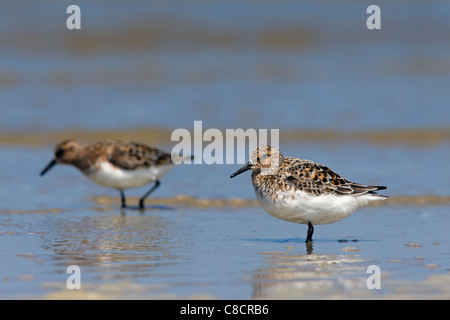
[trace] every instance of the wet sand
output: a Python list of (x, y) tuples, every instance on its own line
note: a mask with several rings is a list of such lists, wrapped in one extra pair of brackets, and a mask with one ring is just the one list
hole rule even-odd
[[(317, 143), (331, 145), (339, 143), (350, 143), (355, 142), (381, 146), (430, 147), (447, 143), (450, 139), (450, 129), (446, 128), (423, 128), (419, 129), (406, 129), (371, 131), (362, 131), (354, 130), (350, 131), (314, 130), (282, 130), (279, 135), (280, 141), (287, 143)], [(47, 145), (53, 145), (57, 141), (61, 141), (68, 138), (88, 142), (94, 142), (107, 139), (114, 139), (130, 141), (149, 141), (155, 144), (169, 144), (173, 130), (161, 128), (137, 128), (139, 129), (117, 130), (102, 130), (74, 129), (45, 132), (8, 132), (0, 133), (0, 145), (40, 146)], [(245, 133), (248, 128), (242, 128), (244, 133), (236, 132), (236, 137), (243, 138), (250, 133)], [(222, 136), (226, 138), (226, 131), (222, 130)], [(191, 137), (194, 137), (194, 132), (190, 131)], [(206, 141), (203, 145), (209, 145)], [(203, 130), (208, 130), (206, 126)]]
[[(1, 291), (2, 298), (11, 299), (273, 299), (448, 299), (448, 245), (442, 236), (446, 229), (446, 223), (433, 224), (432, 221), (445, 221), (448, 203), (415, 200), (413, 205), (405, 199), (361, 210), (340, 223), (317, 227), (312, 245), (305, 245), (306, 227), (274, 219), (264, 212), (252, 199), (198, 199), (182, 195), (170, 198), (150, 198), (145, 211), (134, 208), (120, 210), (118, 197), (96, 196), (75, 207), (20, 211), (8, 210), (1, 212), (0, 227), (3, 261), (9, 261), (1, 280), (3, 287), (9, 291)], [(69, 290), (66, 286), (66, 267), (74, 264), (80, 266), (82, 271), (82, 290)], [(369, 275), (366, 271), (369, 265), (378, 265), (381, 269), (381, 289), (368, 290), (366, 282)], [(137, 197), (130, 197), (130, 203), (137, 202)], [(412, 220), (418, 221), (413, 225), (408, 224)]]

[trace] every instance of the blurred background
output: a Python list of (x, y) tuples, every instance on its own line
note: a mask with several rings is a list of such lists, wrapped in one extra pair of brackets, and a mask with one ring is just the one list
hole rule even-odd
[[(424, 3), (420, 1), (380, 1), (382, 30), (369, 30), (366, 26), (368, 1), (189, 1), (77, 1), (81, 11), (81, 30), (68, 30), (66, 26), (68, 1), (47, 1), (31, 2), (3, 1), (0, 16), (0, 107), (0, 143), (6, 146), (44, 147), (50, 158), (54, 144), (62, 139), (71, 138), (92, 141), (109, 138), (133, 139), (170, 150), (177, 143), (170, 141), (171, 132), (178, 127), (193, 130), (194, 120), (203, 120), (203, 128), (280, 129), (280, 148), (284, 154), (310, 159), (327, 164), (348, 178), (366, 183), (388, 184), (394, 194), (447, 194), (450, 178), (446, 167), (450, 137), (448, 103), (450, 96), (450, 4), (440, 1)], [(202, 166), (203, 170), (226, 177), (237, 166), (217, 166), (224, 169)], [(249, 188), (230, 196), (253, 195)]]
[(77, 1), (81, 11), (81, 30), (67, 30), (66, 25), (66, 9), (71, 2), (61, 1), (46, 1), (32, 2), (2, 1), (0, 38), (2, 42), (0, 83), (3, 115), (0, 121), (3, 131), (51, 131), (72, 128), (90, 130), (191, 127), (194, 120), (203, 120), (206, 126), (220, 128), (279, 128), (283, 130), (307, 130), (370, 131), (443, 128), (449, 126), (447, 114), (449, 61), (449, 3), (435, 1), (425, 4), (421, 1), (380, 1), (382, 30), (368, 30), (366, 25), (368, 1), (235, 1)]
[[(425, 163), (446, 164), (450, 136), (448, 104), (450, 96), (450, 4), (436, 0), (425, 4), (421, 1), (380, 1), (382, 30), (369, 30), (366, 26), (368, 1), (208, 1), (77, 1), (81, 11), (81, 30), (68, 30), (66, 26), (68, 1), (47, 1), (31, 2), (3, 1), (0, 16), (0, 66), (1, 144), (51, 147), (61, 139), (72, 138), (93, 141), (106, 138), (130, 138), (169, 149), (176, 143), (170, 141), (170, 133), (177, 128), (193, 129), (194, 120), (203, 120), (203, 128), (280, 129), (280, 146), (285, 154), (312, 159), (349, 172), (354, 180), (362, 174), (340, 165), (339, 156), (351, 167), (363, 163), (361, 170), (378, 170), (377, 175), (366, 177), (373, 181), (383, 170), (389, 174), (375, 183), (393, 184), (394, 193), (406, 194), (427, 180), (433, 181), (420, 193), (441, 192), (442, 187), (448, 189), (448, 173), (441, 170), (423, 170)], [(363, 159), (366, 145), (377, 148), (368, 159)], [(409, 182), (397, 190), (393, 175)], [(413, 178), (425, 172), (418, 180)]]
[[(448, 163), (450, 156), (450, 3), (445, 1), (276, 1), (272, 0), (200, 1), (5, 1), (0, 2), (0, 210), (3, 214), (63, 211), (71, 216), (80, 211), (84, 219), (103, 206), (96, 197), (105, 195), (112, 200), (106, 203), (116, 209), (119, 200), (117, 191), (99, 187), (68, 166), (60, 166), (42, 178), (38, 174), (53, 155), (54, 145), (61, 140), (71, 138), (91, 142), (104, 139), (131, 139), (169, 150), (177, 143), (170, 140), (171, 132), (179, 127), (193, 131), (194, 120), (203, 120), (203, 129), (279, 129), (281, 153), (323, 163), (347, 178), (360, 183), (389, 186), (383, 193), (392, 197), (390, 216), (393, 225), (404, 227), (404, 214), (431, 214), (437, 210), (439, 225), (448, 229), (448, 219), (438, 214), (448, 210), (450, 182)], [(249, 175), (228, 179), (241, 165), (194, 165), (175, 168), (164, 177), (155, 197), (168, 198), (183, 194), (196, 199), (255, 199)], [(366, 27), (367, 7), (375, 3), (381, 7), (381, 30), (370, 30)], [(66, 8), (74, 3), (81, 8), (81, 30), (68, 30)], [(42, 222), (35, 222), (51, 249), (62, 239), (70, 239), (73, 234), (54, 235)], [(288, 236), (302, 234), (304, 229), (268, 218), (266, 232), (272, 231), (271, 223), (280, 223), (280, 228), (292, 228)], [(138, 198), (148, 188), (128, 193)], [(445, 238), (445, 234), (433, 229), (430, 233)], [(438, 209), (424, 208), (435, 204), (444, 205)], [(58, 221), (61, 230), (66, 230), (65, 222)], [(386, 221), (384, 215), (374, 222)], [(411, 228), (411, 234), (423, 234)], [(213, 205), (207, 212), (217, 212)]]

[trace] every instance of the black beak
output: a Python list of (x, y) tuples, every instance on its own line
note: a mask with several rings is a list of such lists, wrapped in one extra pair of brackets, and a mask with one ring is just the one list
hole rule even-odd
[(55, 165), (57, 164), (55, 159), (54, 159), (41, 171), (40, 176), (42, 176)]
[(229, 177), (232, 178), (246, 171), (251, 169), (253, 165), (248, 162), (247, 164), (238, 170)]

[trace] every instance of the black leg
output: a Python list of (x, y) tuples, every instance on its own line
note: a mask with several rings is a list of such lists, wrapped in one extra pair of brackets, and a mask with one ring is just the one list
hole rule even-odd
[(305, 242), (307, 243), (312, 241), (312, 236), (314, 232), (314, 228), (310, 221), (308, 221), (308, 226), (307, 237)]
[(120, 191), (121, 199), (121, 206), (122, 208), (126, 208), (126, 200), (123, 190), (118, 190)]
[(156, 180), (154, 185), (147, 193), (142, 196), (139, 202), (139, 207), (140, 209), (144, 209), (144, 202), (145, 198), (149, 196), (155, 189), (159, 187), (160, 183), (160, 181), (158, 180)]

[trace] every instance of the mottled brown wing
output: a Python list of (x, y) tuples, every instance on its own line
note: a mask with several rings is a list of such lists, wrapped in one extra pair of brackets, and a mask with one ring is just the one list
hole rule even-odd
[(285, 157), (285, 161), (288, 161), (291, 169), (285, 178), (286, 182), (312, 195), (330, 194), (343, 195), (360, 195), (368, 193), (377, 194), (373, 191), (385, 189), (387, 188), (383, 186), (368, 186), (352, 182), (334, 172), (324, 165), (307, 160)]
[(135, 142), (130, 142), (128, 143), (116, 144), (110, 154), (109, 161), (113, 164), (123, 169), (130, 170), (142, 168), (148, 168), (152, 166), (167, 165), (172, 164), (171, 154), (160, 150), (156, 148), (150, 147), (144, 144)]

